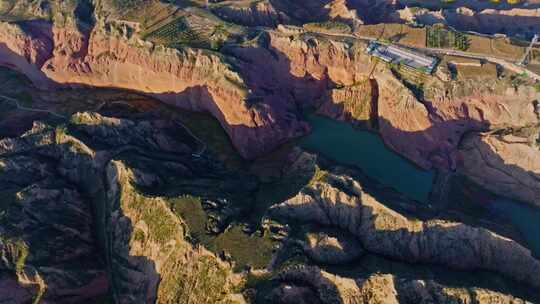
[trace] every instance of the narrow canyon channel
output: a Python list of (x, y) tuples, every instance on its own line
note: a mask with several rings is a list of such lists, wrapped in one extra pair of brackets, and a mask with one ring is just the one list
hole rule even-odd
[[(365, 174), (384, 185), (393, 188), (408, 197), (422, 203), (428, 203), (429, 196), (435, 177), (435, 172), (423, 170), (412, 163), (386, 146), (380, 136), (372, 132), (357, 129), (347, 123), (334, 120), (314, 114), (308, 114), (305, 119), (312, 125), (312, 132), (300, 140), (299, 145), (307, 150), (311, 150), (344, 164), (360, 168)], [(531, 250), (536, 256), (540, 256), (540, 236), (538, 229), (540, 222), (540, 210), (530, 206), (525, 203), (505, 198), (499, 198), (491, 203), (490, 210), (494, 215), (507, 219), (520, 231)]]
[(316, 151), (329, 158), (345, 164), (355, 166), (363, 170), (365, 174), (386, 186), (391, 187), (404, 194), (411, 199), (426, 203), (435, 177), (435, 172), (423, 170), (388, 148), (377, 134), (364, 130), (359, 130), (347, 123), (334, 120), (313, 114), (309, 114), (305, 117), (312, 127), (312, 132), (300, 140), (299, 145), (308, 150)]
[(540, 258), (540, 235), (539, 231), (540, 225), (540, 210), (524, 203), (506, 198), (499, 198), (492, 202), (491, 203), (491, 211), (510, 220), (519, 230), (528, 244), (528, 247), (535, 256)]

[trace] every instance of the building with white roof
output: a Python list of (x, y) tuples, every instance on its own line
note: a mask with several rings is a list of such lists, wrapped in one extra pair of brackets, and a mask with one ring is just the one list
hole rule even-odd
[(414, 69), (421, 71), (427, 74), (431, 74), (434, 70), (438, 62), (437, 58), (429, 56), (393, 45), (385, 45), (375, 42), (370, 42), (366, 49), (366, 53), (376, 57), (386, 62), (391, 63), (402, 64)]

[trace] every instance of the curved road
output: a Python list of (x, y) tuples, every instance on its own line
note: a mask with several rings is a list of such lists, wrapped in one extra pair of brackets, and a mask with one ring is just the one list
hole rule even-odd
[(0, 98), (5, 100), (13, 104), (18, 108), (16, 109), (34, 112), (47, 113), (62, 119), (67, 119), (67, 117), (63, 115), (50, 110), (38, 109), (21, 106), (18, 100), (15, 99), (4, 95), (0, 95)]

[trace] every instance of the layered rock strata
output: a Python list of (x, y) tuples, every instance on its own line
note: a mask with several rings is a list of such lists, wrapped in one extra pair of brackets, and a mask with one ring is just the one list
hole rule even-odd
[[(38, 86), (47, 88), (83, 85), (102, 87), (112, 87), (129, 89), (146, 93), (173, 105), (190, 110), (209, 112), (218, 119), (231, 138), (235, 146), (244, 157), (250, 158), (269, 150), (288, 139), (304, 133), (307, 129), (306, 125), (288, 118), (289, 108), (267, 106), (261, 107), (251, 107), (248, 102), (249, 91), (241, 77), (224, 60), (223, 56), (205, 50), (185, 48), (181, 51), (153, 45), (143, 41), (130, 34), (131, 29), (125, 24), (98, 23), (91, 32), (80, 31), (73, 26), (58, 27), (42, 22), (33, 23), (23, 30), (18, 25), (3, 23), (0, 38), (1, 64), (15, 69), (25, 74)], [(36, 36), (29, 33), (41, 33)]]
[[(142, 153), (148, 161), (158, 165), (164, 160), (152, 158), (155, 152), (161, 157), (169, 153), (169, 167), (176, 167), (178, 175), (189, 174), (194, 148), (187, 134), (178, 133), (173, 122), (153, 119), (136, 121), (104, 117), (98, 114), (85, 112), (73, 115), (69, 123), (55, 127), (37, 121), (31, 130), (19, 137), (0, 140), (0, 192), (3, 202), (1, 224), (0, 252), (3, 258), (0, 267), (0, 288), (3, 300), (7, 299), (14, 303), (67, 303), (96, 302), (110, 294), (116, 303), (167, 303), (190, 302), (189, 298), (197, 299), (196, 303), (219, 303), (227, 300), (232, 289), (238, 282), (231, 273), (230, 266), (205, 249), (189, 243), (183, 220), (173, 213), (163, 198), (143, 196), (134, 186), (155, 186), (161, 182), (159, 177), (140, 170), (132, 170), (122, 161), (114, 159), (126, 153)], [(200, 170), (212, 168), (201, 165)]]
[(366, 251), (413, 263), (431, 263), (444, 265), (455, 269), (466, 270), (482, 269), (496, 272), (538, 288), (540, 261), (534, 258), (529, 250), (515, 242), (482, 228), (471, 227), (463, 224), (436, 220), (426, 221), (412, 220), (386, 207), (365, 191), (359, 183), (346, 176), (336, 176), (329, 173), (326, 177), (307, 186), (296, 196), (271, 208), (273, 214), (296, 220), (300, 220), (343, 229), (357, 237)]
[(540, 152), (538, 146), (538, 130), (529, 138), (508, 134), (475, 134), (465, 137), (460, 148), (460, 158), (462, 162), (459, 167), (459, 171), (481, 186), (499, 195), (508, 197), (540, 206)]
[(518, 304), (531, 303), (519, 298), (481, 288), (471, 288), (447, 287), (432, 280), (427, 280), (399, 278), (389, 274), (373, 274), (365, 278), (352, 279), (333, 275), (316, 267), (293, 267), (280, 273), (278, 278), (281, 283), (269, 297), (277, 303), (283, 304), (288, 303), (335, 303), (354, 304), (383, 303), (387, 304), (410, 303), (472, 303), (487, 304), (491, 303)]

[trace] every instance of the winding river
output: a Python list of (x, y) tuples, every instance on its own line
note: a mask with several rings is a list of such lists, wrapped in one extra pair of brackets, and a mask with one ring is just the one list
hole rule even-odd
[[(427, 203), (434, 179), (435, 173), (431, 171), (426, 171), (418, 167), (386, 146), (381, 138), (376, 134), (368, 131), (356, 129), (349, 124), (313, 114), (308, 114), (306, 120), (312, 125), (312, 132), (300, 140), (299, 145), (307, 150), (311, 150), (344, 164), (358, 167), (367, 175), (384, 185), (395, 189), (410, 198), (423, 203)], [(538, 230), (540, 219), (540, 209), (531, 207), (524, 203), (504, 198), (500, 198), (490, 203), (490, 210), (500, 218), (504, 218), (511, 222), (522, 234), (530, 249), (536, 256), (540, 257), (540, 234)]]
[(422, 170), (409, 161), (388, 148), (377, 134), (368, 131), (356, 129), (349, 124), (313, 114), (309, 114), (306, 118), (312, 127), (312, 132), (300, 140), (299, 145), (305, 149), (315, 151), (329, 158), (345, 164), (355, 166), (363, 170), (365, 174), (386, 186), (391, 187), (411, 198), (421, 202), (427, 202), (428, 197), (431, 190), (434, 178), (434, 172)]

